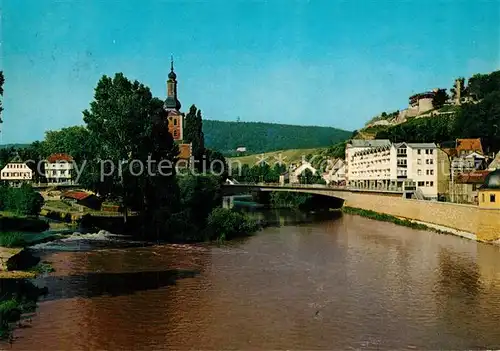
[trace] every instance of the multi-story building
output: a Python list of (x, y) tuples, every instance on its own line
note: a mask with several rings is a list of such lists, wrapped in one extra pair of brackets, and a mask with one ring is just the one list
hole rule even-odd
[(59, 153), (50, 155), (45, 162), (45, 176), (47, 180), (47, 183), (56, 184), (72, 184), (73, 180), (74, 160), (69, 154)]
[(433, 143), (391, 143), (387, 140), (380, 140), (372, 146), (367, 146), (376, 140), (370, 141), (359, 141), (349, 145), (346, 149), (347, 175), (348, 186), (356, 188), (373, 189), (404, 189), (405, 184), (415, 184), (417, 197), (434, 200), (438, 199), (438, 147)]
[(7, 164), (4, 167), (0, 172), (0, 179), (7, 182), (11, 186), (17, 187), (24, 183), (31, 183), (33, 179), (34, 173), (32, 169), (27, 165), (27, 163), (22, 161), (19, 156), (17, 156)]

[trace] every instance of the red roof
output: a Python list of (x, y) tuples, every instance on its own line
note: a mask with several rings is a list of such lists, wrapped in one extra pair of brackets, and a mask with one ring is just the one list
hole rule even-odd
[(458, 175), (457, 174), (456, 183), (469, 184), (480, 184), (484, 183), (486, 176), (491, 172), (486, 170), (476, 171), (478, 170), (467, 173), (462, 173)]
[(456, 142), (456, 149), (459, 155), (461, 151), (476, 151), (480, 153), (483, 153), (480, 137), (475, 139), (457, 139)]
[(64, 193), (63, 192), (62, 197), (67, 198), (69, 198), (77, 200), (83, 200), (87, 198), (92, 195), (92, 194), (84, 192), (85, 191), (68, 191)]
[(49, 163), (62, 162), (60, 161), (72, 162), (73, 160), (73, 159), (70, 155), (63, 153), (56, 153), (58, 154), (53, 154), (48, 157), (47, 160)]

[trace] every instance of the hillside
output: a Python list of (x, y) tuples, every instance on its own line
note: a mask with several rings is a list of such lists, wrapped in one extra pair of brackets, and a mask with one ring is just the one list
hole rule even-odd
[(428, 114), (408, 119), (406, 122), (394, 125), (375, 125), (362, 129), (357, 133), (356, 138), (365, 139), (389, 139), (394, 142), (404, 141), (409, 142), (434, 142), (441, 143), (454, 140), (458, 138), (481, 138), (484, 150), (489, 153), (500, 150), (500, 70), (487, 74), (476, 74), (468, 79), (468, 83), (464, 90), (464, 95), (470, 100), (458, 106), (445, 106), (439, 110), (440, 114)]
[(258, 122), (229, 122), (209, 120), (203, 120), (203, 129), (206, 147), (213, 149), (218, 150), (227, 155), (233, 155), (237, 147), (246, 147), (248, 154), (262, 153), (279, 150), (317, 148), (330, 146), (351, 136), (352, 132), (330, 127), (304, 126), (277, 124)]
[(241, 162), (241, 164), (246, 164), (252, 166), (258, 163), (259, 161), (264, 160), (269, 163), (273, 164), (279, 160), (282, 160), (284, 164), (297, 163), (303, 159), (301, 158), (310, 155), (319, 155), (326, 149), (322, 148), (311, 148), (309, 149), (294, 149), (274, 151), (261, 154), (256, 154), (238, 157), (230, 158), (231, 162)]

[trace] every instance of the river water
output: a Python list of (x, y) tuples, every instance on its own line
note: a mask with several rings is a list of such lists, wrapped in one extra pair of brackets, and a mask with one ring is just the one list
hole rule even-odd
[(36, 314), (26, 328), (16, 329), (12, 350), (169, 350), (188, 349), (211, 350), (232, 349), (279, 350), (318, 349), (429, 349), (500, 348), (500, 248), (457, 237), (416, 230), (349, 215), (338, 218), (301, 224), (293, 223), (289, 216), (281, 216), (283, 226), (267, 228), (253, 236), (221, 246), (199, 245), (169, 245), (142, 247), (97, 248), (83, 251), (40, 251), (43, 259), (52, 262), (56, 271), (35, 281), (38, 286), (47, 286), (49, 293), (40, 303)]

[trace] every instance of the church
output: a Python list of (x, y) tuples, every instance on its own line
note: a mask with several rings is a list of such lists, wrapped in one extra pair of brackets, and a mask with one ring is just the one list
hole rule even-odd
[(190, 159), (192, 152), (192, 147), (191, 143), (185, 143), (183, 137), (184, 139), (185, 114), (180, 111), (181, 107), (181, 104), (177, 96), (177, 77), (175, 71), (174, 73), (173, 58), (171, 61), (171, 70), (168, 75), (167, 86), (167, 97), (164, 103), (164, 108), (167, 113), (167, 116), (169, 124), (169, 131), (177, 145), (179, 146), (179, 159), (188, 160)]

